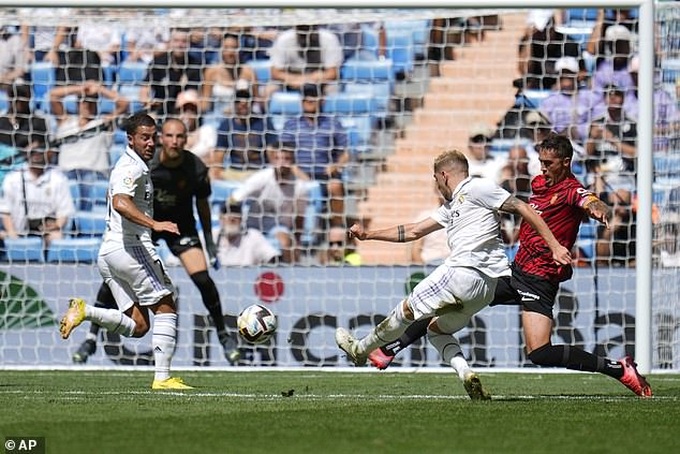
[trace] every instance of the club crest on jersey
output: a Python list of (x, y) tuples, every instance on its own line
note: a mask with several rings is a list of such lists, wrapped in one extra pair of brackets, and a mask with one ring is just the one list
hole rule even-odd
[(126, 187), (131, 188), (132, 188), (133, 184), (133, 178), (128, 176), (123, 179), (123, 183)]
[(462, 194), (460, 194), (457, 199), (457, 202), (461, 204), (464, 203), (465, 199), (465, 196)]
[(553, 205), (557, 202), (558, 196), (558, 194), (554, 194), (551, 198), (549, 203), (551, 204), (549, 205)]

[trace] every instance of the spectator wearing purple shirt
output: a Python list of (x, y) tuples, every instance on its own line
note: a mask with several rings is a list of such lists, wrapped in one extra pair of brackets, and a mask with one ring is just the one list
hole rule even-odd
[(596, 94), (590, 88), (578, 88), (577, 83), (577, 75), (579, 71), (579, 63), (575, 57), (562, 57), (556, 62), (555, 69), (559, 76), (555, 91), (551, 94), (541, 103), (540, 110), (552, 125), (553, 131), (581, 143), (587, 138), (589, 125), (592, 120), (603, 113), (605, 108), (601, 95)]
[(330, 227), (345, 227), (344, 200), (344, 187), (341, 177), (345, 165), (349, 159), (349, 153), (347, 149), (348, 138), (346, 131), (337, 118), (321, 113), (323, 100), (320, 95), (322, 91), (317, 85), (307, 84), (303, 88), (303, 113), (300, 117), (287, 120), (284, 125), (280, 138), (282, 143), (294, 143), (296, 147), (295, 161), (299, 169), (306, 174), (309, 178), (320, 182), (323, 196), (329, 201), (331, 215), (330, 220)]
[(622, 25), (611, 25), (606, 30), (604, 38), (606, 43), (607, 54), (598, 58), (592, 79), (592, 87), (595, 92), (600, 93), (604, 93), (604, 88), (610, 85), (614, 85), (626, 91), (631, 90), (635, 88), (635, 84), (628, 70), (628, 66), (631, 55), (631, 33), (629, 29)]

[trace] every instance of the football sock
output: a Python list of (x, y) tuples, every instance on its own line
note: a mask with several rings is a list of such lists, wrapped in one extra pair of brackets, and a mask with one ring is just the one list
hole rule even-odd
[(201, 271), (190, 276), (193, 282), (200, 291), (203, 303), (210, 315), (217, 332), (218, 333), (224, 333), (225, 331), (224, 317), (221, 306), (220, 297), (214, 282), (207, 271)]
[(533, 363), (538, 365), (552, 367), (564, 367), (568, 369), (601, 373), (617, 379), (623, 375), (623, 368), (620, 362), (595, 355), (573, 346), (565, 345), (556, 345), (546, 344), (531, 352), (528, 356)]
[(457, 339), (452, 334), (442, 334), (431, 331), (427, 331), (428, 339), (431, 344), (436, 348), (445, 363), (450, 364), (454, 369), (462, 381), (464, 379), (465, 374), (470, 368), (464, 357)]
[(372, 329), (370, 333), (358, 342), (357, 349), (358, 353), (362, 353), (371, 352), (379, 346), (394, 340), (403, 334), (406, 329), (413, 321), (405, 319), (403, 311), (403, 302), (400, 302), (382, 322)]
[[(102, 283), (99, 288), (98, 293), (96, 298), (95, 307), (99, 308), (112, 309), (116, 309), (117, 305), (108, 285), (104, 283)], [(98, 336), (99, 331), (101, 326), (95, 323), (91, 323), (90, 329), (87, 335), (86, 334), (86, 339), (96, 341)]]
[(170, 377), (170, 367), (176, 343), (177, 323), (177, 313), (157, 313), (154, 317), (153, 326), (152, 343), (155, 366), (154, 380), (164, 380)]
[(85, 318), (113, 333), (119, 334), (130, 338), (134, 332), (136, 324), (133, 319), (129, 317), (121, 311), (114, 309), (106, 309), (88, 305), (85, 305)]
[(431, 319), (430, 317), (413, 322), (399, 338), (380, 347), (381, 351), (388, 356), (396, 356), (397, 353), (414, 343), (414, 342), (427, 334), (427, 327)]

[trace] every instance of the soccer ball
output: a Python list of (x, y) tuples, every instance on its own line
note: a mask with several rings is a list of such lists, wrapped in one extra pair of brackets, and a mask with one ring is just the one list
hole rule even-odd
[(251, 344), (261, 344), (267, 342), (275, 332), (278, 325), (276, 316), (271, 310), (264, 306), (255, 304), (245, 308), (238, 316), (237, 321), (238, 331), (241, 337), (247, 342)]

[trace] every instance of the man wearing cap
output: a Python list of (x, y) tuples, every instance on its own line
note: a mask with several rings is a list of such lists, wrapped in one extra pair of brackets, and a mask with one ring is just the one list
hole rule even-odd
[(468, 149), (465, 154), (468, 160), (469, 171), (469, 175), (483, 177), (492, 179), (499, 184), (501, 177), (501, 170), (503, 166), (501, 160), (490, 154), (490, 143), (494, 134), (494, 130), (490, 127), (484, 124), (475, 124), (470, 130), (468, 142)]
[(53, 152), (46, 144), (35, 141), (27, 147), (28, 161), (24, 167), (14, 170), (7, 174), (2, 185), (2, 192), (3, 196), (0, 202), (0, 212), (4, 229), (4, 237), (11, 238), (28, 235), (42, 236), (47, 247), (52, 239), (58, 239), (62, 237), (64, 227), (75, 212), (75, 207), (71, 194), (68, 180), (62, 171), (50, 164)]
[(599, 93), (603, 93), (606, 86), (613, 84), (624, 90), (624, 93), (635, 88), (634, 82), (628, 70), (629, 60), (632, 56), (630, 40), (632, 36), (630, 30), (623, 25), (615, 24), (608, 27), (604, 33), (605, 49), (605, 54), (601, 55), (597, 55), (595, 68), (593, 72), (592, 81), (592, 87), (595, 92)]
[(252, 110), (254, 101), (250, 89), (240, 89), (235, 92), (233, 115), (225, 117), (218, 127), (216, 145), (210, 157), (210, 178), (217, 180), (222, 179), (240, 181), (244, 180), (257, 171), (266, 167), (267, 159), (266, 155), (268, 146), (274, 145), (278, 139), (268, 117), (264, 118), (260, 115), (254, 115)]
[(540, 110), (541, 115), (551, 124), (554, 132), (568, 137), (572, 140), (582, 143), (587, 136), (587, 131), (589, 123), (594, 116), (602, 114), (604, 107), (600, 97), (587, 87), (579, 88), (577, 82), (577, 78), (579, 71), (579, 61), (573, 57), (562, 57), (555, 63), (555, 69), (558, 79), (554, 91), (541, 103)]
[(323, 103), (322, 90), (318, 85), (308, 84), (303, 87), (303, 112), (301, 116), (287, 120), (284, 125), (280, 138), (282, 143), (292, 143), (296, 145), (295, 161), (298, 167), (308, 178), (320, 182), (323, 196), (328, 200), (330, 215), (330, 226), (345, 227), (344, 203), (345, 193), (342, 177), (343, 170), (350, 157), (347, 147), (348, 141), (348, 133), (337, 118), (324, 114), (322, 109)]
[(177, 98), (176, 105), (179, 120), (184, 124), (187, 130), (186, 145), (186, 149), (190, 151), (197, 156), (208, 166), (211, 162), (210, 155), (217, 142), (217, 131), (215, 126), (211, 124), (207, 124), (202, 121), (202, 117), (201, 104), (198, 91), (194, 89), (189, 89), (179, 93)]

